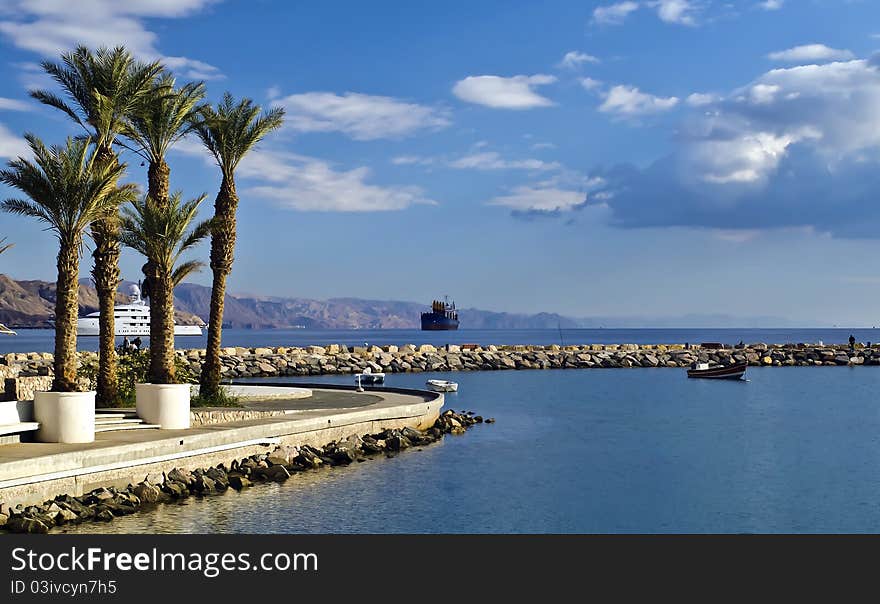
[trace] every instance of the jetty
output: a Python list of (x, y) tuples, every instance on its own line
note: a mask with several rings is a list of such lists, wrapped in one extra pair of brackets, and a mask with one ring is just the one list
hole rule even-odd
[[(246, 385), (250, 398), (242, 402), (243, 407), (193, 408), (191, 428), (182, 430), (122, 429), (97, 432), (94, 442), (79, 444), (44, 443), (20, 441), (0, 445), (0, 502), (26, 505), (45, 501), (60, 495), (79, 496), (97, 488), (125, 488), (151, 478), (153, 483), (159, 482), (159, 477), (173, 469), (185, 471), (214, 467), (253, 456), (265, 456), (281, 448), (289, 455), (303, 447), (320, 447), (356, 436), (396, 430), (428, 430), (439, 419), (444, 400), (443, 394), (420, 390), (384, 389), (359, 394), (347, 386), (308, 388), (309, 396), (301, 396), (303, 388), (280, 385), (260, 386)], [(286, 388), (298, 394), (291, 398), (278, 393)]]

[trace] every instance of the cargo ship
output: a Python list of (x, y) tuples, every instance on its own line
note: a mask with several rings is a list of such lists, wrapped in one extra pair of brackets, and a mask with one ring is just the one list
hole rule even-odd
[(442, 302), (437, 300), (433, 301), (431, 312), (421, 313), (421, 330), (457, 330), (459, 326), (458, 316), (454, 301), (450, 304), (445, 298)]

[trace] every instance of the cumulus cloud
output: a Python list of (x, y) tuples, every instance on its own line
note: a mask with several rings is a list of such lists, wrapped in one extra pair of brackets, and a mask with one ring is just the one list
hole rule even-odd
[(586, 63), (598, 63), (600, 62), (598, 58), (592, 55), (578, 51), (570, 51), (564, 55), (563, 59), (560, 62), (558, 66), (569, 69), (576, 69)]
[(638, 117), (667, 111), (675, 107), (680, 100), (676, 97), (661, 97), (641, 92), (637, 87), (624, 85), (615, 85), (604, 95), (604, 102), (599, 106), (599, 111), (626, 118)]
[(692, 107), (701, 107), (709, 105), (720, 100), (720, 96), (710, 93), (693, 93), (684, 100), (686, 104)]
[(123, 44), (140, 58), (146, 60), (161, 58), (172, 68), (185, 77), (197, 79), (214, 79), (223, 77), (219, 69), (202, 61), (178, 56), (165, 56), (157, 48), (158, 36), (146, 26), (146, 19), (187, 17), (200, 11), (218, 0), (128, 0), (124, 2), (113, 0), (84, 0), (77, 2), (54, 0), (33, 1), (29, 0), (9, 0), (4, 10), (0, 10), (0, 33), (16, 46), (49, 57), (56, 57), (80, 44), (93, 48)]
[(639, 8), (639, 3), (629, 0), (613, 4), (601, 6), (594, 9), (593, 14), (593, 21), (598, 24), (605, 25), (618, 25), (624, 22), (628, 16)]
[(555, 103), (535, 92), (534, 87), (555, 83), (557, 78), (551, 75), (537, 74), (532, 76), (520, 75), (505, 77), (491, 75), (471, 76), (457, 82), (453, 88), (453, 95), (464, 101), (494, 108), (520, 110), (550, 106)]
[(601, 88), (603, 84), (602, 81), (592, 78), (588, 77), (584, 77), (579, 80), (582, 87), (586, 90), (592, 92), (597, 90)]
[(324, 160), (281, 151), (272, 151), (257, 149), (244, 158), (238, 172), (243, 179), (261, 181), (261, 184), (245, 186), (245, 190), (250, 194), (270, 200), (282, 207), (300, 211), (341, 212), (369, 212), (402, 210), (416, 204), (436, 204), (428, 198), (420, 187), (395, 185), (385, 186), (369, 183), (370, 169), (366, 167), (359, 167), (349, 170), (338, 170)]
[(880, 233), (880, 204), (875, 202), (880, 180), (880, 59), (871, 59), (774, 69), (712, 104), (712, 111), (691, 115), (680, 125), (676, 150), (645, 168), (623, 165), (596, 173), (603, 177), (613, 224), (624, 227), (668, 226), (672, 225), (738, 230), (797, 227), (847, 237), (877, 237)]
[(286, 109), (286, 127), (301, 132), (341, 132), (356, 140), (373, 140), (387, 138), (402, 138), (420, 131), (442, 129), (451, 123), (446, 112), (435, 108), (403, 101), (392, 97), (377, 96), (348, 92), (342, 95), (326, 92), (309, 92), (276, 99), (274, 103)]
[(791, 63), (800, 62), (811, 62), (844, 61), (854, 59), (853, 53), (848, 50), (831, 48), (823, 44), (810, 44), (794, 47), (786, 50), (769, 53), (768, 58), (774, 61)]
[(689, 0), (657, 0), (650, 4), (657, 9), (658, 16), (662, 21), (675, 24), (691, 26), (696, 25), (695, 15), (696, 9), (695, 5)]

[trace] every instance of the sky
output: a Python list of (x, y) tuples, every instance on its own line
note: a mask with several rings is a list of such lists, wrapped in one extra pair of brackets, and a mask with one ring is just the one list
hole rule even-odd
[[(872, 325), (880, 323), (880, 273), (874, 263), (880, 243), (880, 3), (864, 0), (716, 0), (356, 2), (300, 2), (276, 0), (0, 0), (0, 162), (28, 152), (21, 135), (31, 131), (53, 145), (79, 132), (66, 115), (31, 100), (27, 90), (54, 86), (38, 65), (81, 43), (92, 48), (123, 44), (141, 59), (161, 59), (181, 80), (204, 80), (214, 103), (226, 92), (287, 110), (285, 125), (250, 153), (238, 170), (238, 242), (228, 292), (313, 298), (348, 297), (424, 301), (448, 294), (461, 306), (516, 312), (557, 312), (571, 316), (677, 316), (695, 313), (782, 317), (804, 325)], [(19, 278), (54, 280), (55, 240), (36, 221), (0, 214), (0, 234), (16, 245), (0, 258), (0, 271)], [(209, 217), (220, 174), (197, 140), (186, 139), (170, 151), (171, 187), (189, 197), (208, 194), (202, 213)], [(128, 180), (146, 186), (146, 168), (138, 157), (123, 150)], [(127, 249), (121, 261), (123, 278), (136, 279), (143, 260)], [(0, 185), (0, 198), (15, 197), (18, 192)], [(209, 270), (191, 280), (209, 285)], [(207, 259), (205, 245), (194, 256)]]

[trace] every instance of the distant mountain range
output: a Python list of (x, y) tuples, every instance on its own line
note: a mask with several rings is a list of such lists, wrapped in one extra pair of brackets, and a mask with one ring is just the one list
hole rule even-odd
[[(350, 329), (419, 329), (420, 314), (428, 309), (429, 303), (369, 300), (354, 298), (335, 298), (323, 301), (301, 298), (238, 296), (227, 295), (225, 299), (224, 326), (256, 329), (279, 328)], [(458, 310), (462, 329), (541, 329), (666, 327), (781, 327), (794, 326), (791, 321), (777, 317), (735, 317), (721, 314), (683, 315), (676, 317), (610, 317), (572, 318), (553, 313), (519, 314), (467, 308)], [(54, 315), (55, 283), (34, 280), (17, 281), (0, 273), (0, 322), (14, 328), (48, 327)], [(184, 282), (175, 289), (175, 305), (178, 323), (198, 323), (209, 318), (210, 287)], [(82, 279), (79, 290), (80, 315), (98, 310), (97, 294), (88, 279)], [(124, 293), (129, 282), (124, 282), (119, 289)], [(118, 302), (126, 301), (121, 294)]]

